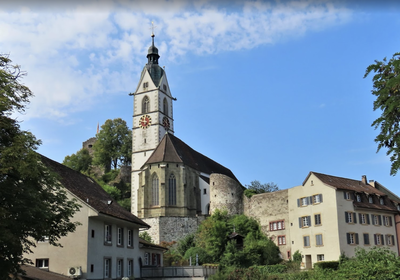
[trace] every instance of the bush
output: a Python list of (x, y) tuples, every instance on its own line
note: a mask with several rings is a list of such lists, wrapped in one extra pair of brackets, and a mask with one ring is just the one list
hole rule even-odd
[(189, 260), (191, 256), (192, 260), (192, 265), (195, 265), (196, 263), (196, 255), (198, 255), (198, 264), (200, 265), (210, 262), (210, 257), (204, 249), (200, 247), (190, 247), (186, 252), (184, 256), (185, 260)]
[(324, 262), (319, 262), (314, 264), (314, 268), (318, 269), (322, 269), (323, 270), (328, 269), (337, 270), (339, 266), (339, 261), (322, 261)]

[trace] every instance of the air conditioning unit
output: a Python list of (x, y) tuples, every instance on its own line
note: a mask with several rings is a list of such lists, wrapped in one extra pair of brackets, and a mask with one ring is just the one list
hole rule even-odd
[(75, 266), (77, 267), (70, 267), (68, 270), (68, 276), (76, 278), (77, 277), (81, 276), (81, 267), (79, 266)]

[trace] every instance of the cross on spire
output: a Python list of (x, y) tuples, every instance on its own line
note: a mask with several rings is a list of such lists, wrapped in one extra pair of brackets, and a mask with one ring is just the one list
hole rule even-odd
[(152, 26), (151, 27), (152, 32), (151, 37), (152, 37), (156, 36), (154, 34), (154, 28), (156, 28), (156, 25), (155, 27), (153, 20), (151, 23)]

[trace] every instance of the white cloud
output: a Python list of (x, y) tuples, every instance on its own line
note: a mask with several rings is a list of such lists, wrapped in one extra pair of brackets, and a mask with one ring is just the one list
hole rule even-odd
[(202, 55), (253, 48), (265, 44), (275, 43), (282, 39), (303, 35), (311, 31), (317, 31), (349, 20), (350, 12), (327, 2), (301, 1), (271, 3), (262, 1), (237, 2), (229, 5), (215, 4), (210, 1), (192, 2), (178, 1), (158, 1), (156, 6), (146, 1), (74, 1), (58, 5), (54, 4), (45, 7), (44, 3), (39, 2), (34, 6), (29, 6), (30, 2), (18, 1), (16, 5), (10, 5), (0, 8), (0, 48), (2, 53), (11, 53), (10, 57), (14, 62), (22, 65), (29, 75), (23, 82), (36, 94), (25, 117), (44, 117), (62, 120), (74, 112), (85, 110), (100, 98), (102, 94), (112, 94), (132, 91), (131, 77), (136, 77), (143, 66), (143, 58), (150, 43), (151, 21), (154, 20), (156, 27), (156, 43), (164, 59), (174, 60), (187, 53)]

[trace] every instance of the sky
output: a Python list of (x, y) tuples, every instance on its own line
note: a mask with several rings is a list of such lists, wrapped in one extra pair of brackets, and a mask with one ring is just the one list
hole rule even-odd
[(95, 136), (98, 123), (102, 125), (107, 119), (122, 118), (132, 128), (133, 98), (129, 93), (134, 92), (147, 59), (147, 50), (151, 43), (151, 23), (154, 22), (155, 43), (160, 55), (159, 64), (164, 66), (172, 94), (177, 100), (173, 105), (175, 135), (194, 149), (232, 170), (242, 185), (249, 185), (254, 179), (264, 183), (273, 182), (283, 189), (301, 185), (310, 171), (359, 180), (366, 174), (368, 180), (376, 180), (400, 196), (399, 176), (390, 176), (390, 160), (384, 149), (378, 153), (374, 139), (379, 132), (370, 125), (380, 115), (380, 111), (373, 111), (372, 74), (364, 79), (365, 69), (376, 60), (387, 58), (400, 51), (400, 4), (392, 1), (163, 1), (16, 1), (0, 3), (0, 53), (6, 54), (28, 74), (22, 81), (35, 93), (25, 113), (13, 115), (20, 121), (21, 128), (31, 132), (43, 142), (37, 151), (58, 162), (81, 149), (83, 141)]

